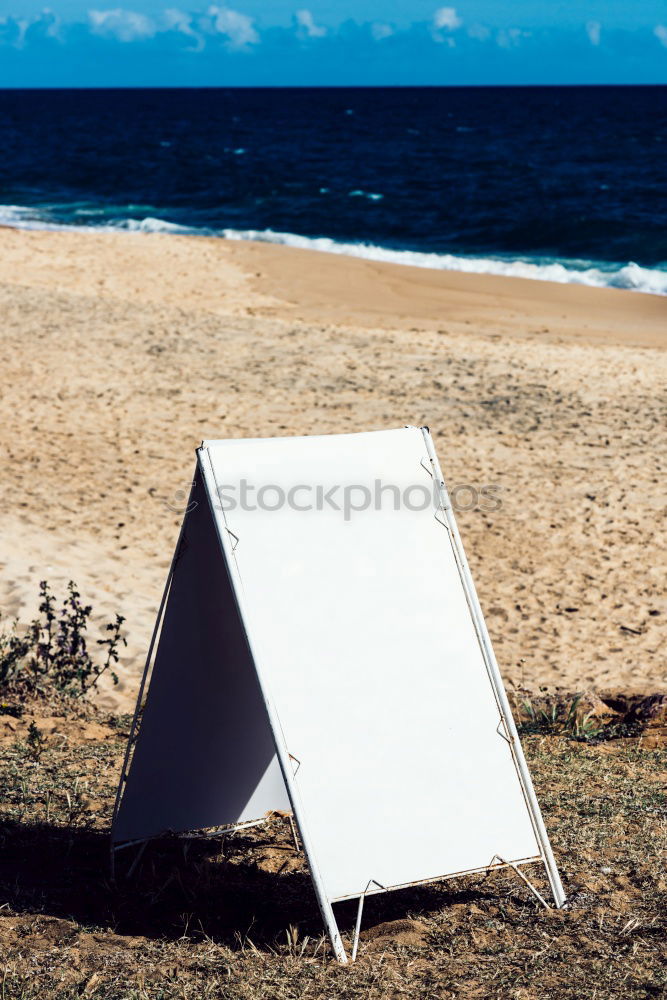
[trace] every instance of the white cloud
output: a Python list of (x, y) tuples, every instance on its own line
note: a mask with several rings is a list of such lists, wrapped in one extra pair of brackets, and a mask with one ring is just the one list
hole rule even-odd
[(88, 18), (90, 28), (94, 35), (103, 35), (110, 38), (115, 38), (120, 42), (133, 42), (141, 38), (152, 38), (155, 33), (155, 26), (150, 18), (133, 10), (124, 10), (120, 7), (116, 7), (112, 10), (88, 10)]
[(433, 18), (433, 25), (436, 29), (457, 30), (463, 23), (461, 19), (458, 15), (456, 9), (452, 7), (442, 7), (435, 11)]
[(260, 41), (259, 36), (253, 25), (252, 19), (246, 15), (226, 7), (211, 6), (208, 10), (214, 31), (227, 37), (230, 48), (243, 49)]
[(491, 30), (486, 25), (480, 24), (473, 24), (468, 30), (468, 36), (479, 41), (487, 41), (491, 35)]
[(163, 20), (167, 29), (179, 31), (185, 34), (191, 34), (192, 30), (191, 26), (192, 18), (189, 14), (176, 8), (168, 8), (163, 11)]
[(656, 25), (654, 29), (654, 34), (663, 46), (667, 47), (667, 27), (663, 25)]
[(144, 14), (120, 8), (105, 10), (88, 10), (88, 17), (92, 32), (101, 36), (112, 37), (122, 42), (126, 42), (153, 37), (156, 30), (153, 21)]
[(307, 37), (316, 38), (325, 36), (327, 32), (326, 28), (322, 26), (318, 26), (314, 21), (311, 11), (307, 9), (296, 10), (295, 18), (297, 25)]
[(513, 27), (506, 29), (500, 29), (496, 36), (496, 42), (499, 47), (507, 49), (518, 47), (521, 43), (522, 39), (531, 37), (531, 32), (519, 28)]
[(29, 28), (33, 24), (32, 20), (26, 19), (17, 19), (16, 23), (19, 30), (19, 33), (15, 44), (18, 48), (22, 47), (25, 41), (26, 34)]
[(44, 8), (39, 19), (43, 26), (47, 36), (61, 40), (60, 34), (60, 30), (62, 22), (60, 17), (53, 12), (50, 8)]
[(394, 30), (391, 25), (381, 22), (374, 22), (371, 26), (371, 33), (374, 40), (379, 41), (390, 37), (394, 34)]
[(0, 41), (13, 46), (21, 50), (28, 40), (27, 35), (32, 28), (42, 37), (53, 38), (60, 42), (62, 41), (60, 34), (61, 20), (48, 8), (44, 8), (39, 16), (34, 17), (0, 16)]
[(176, 8), (169, 8), (164, 10), (163, 15), (163, 21), (167, 30), (173, 30), (193, 39), (196, 44), (187, 48), (191, 51), (200, 51), (204, 46), (204, 38), (192, 27), (193, 19), (191, 15)]
[(587, 22), (586, 27), (586, 32), (592, 46), (599, 46), (601, 35), (601, 22), (592, 20)]
[(3, 16), (0, 20), (0, 28), (3, 29), (2, 34), (8, 43), (19, 49), (23, 47), (25, 40), (26, 33), (33, 23), (33, 20), (8, 16)]

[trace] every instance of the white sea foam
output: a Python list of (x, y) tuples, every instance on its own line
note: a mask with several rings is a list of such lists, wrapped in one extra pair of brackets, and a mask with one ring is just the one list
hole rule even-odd
[(23, 229), (60, 230), (77, 229), (81, 227), (51, 221), (48, 214), (41, 210), (19, 205), (0, 205), (0, 226)]
[(371, 192), (367, 192), (361, 189), (355, 189), (348, 192), (349, 197), (363, 197), (369, 200), (374, 201), (383, 200), (384, 195), (380, 193)]
[(507, 259), (496, 257), (472, 257), (391, 249), (371, 244), (338, 242), (326, 237), (312, 238), (269, 230), (245, 230), (225, 229), (220, 232), (227, 239), (259, 241), (398, 264), (438, 270), (447, 270), (525, 278), (562, 283), (575, 283), (598, 287), (614, 287), (667, 296), (667, 270), (649, 269), (632, 262), (624, 265), (590, 266), (574, 261)]
[[(133, 232), (187, 234), (218, 235), (213, 231), (185, 226), (154, 217), (146, 217), (142, 219), (126, 218), (111, 218), (90, 224), (78, 225), (54, 221), (47, 210), (15, 205), (0, 205), (0, 226), (33, 230), (79, 231), (83, 229), (93, 229), (98, 231), (123, 230)], [(89, 218), (104, 219), (104, 213), (93, 209), (79, 209), (72, 214)]]
[(119, 220), (114, 223), (107, 224), (106, 228), (122, 229), (133, 232), (158, 233), (187, 234), (197, 234), (199, 230), (167, 221), (162, 219), (149, 217), (140, 220), (132, 219)]
[[(627, 289), (650, 294), (667, 295), (667, 269), (650, 269), (631, 262), (624, 264), (594, 264), (583, 261), (565, 260), (467, 256), (392, 249), (366, 243), (339, 242), (326, 237), (314, 238), (270, 230), (213, 229), (180, 225), (165, 219), (150, 216), (142, 218), (110, 218), (85, 227), (101, 230), (217, 236), (233, 240), (250, 240), (424, 268), (516, 277), (555, 282)], [(23, 229), (78, 230), (84, 227), (55, 221), (47, 210), (15, 205), (0, 205), (0, 225)]]

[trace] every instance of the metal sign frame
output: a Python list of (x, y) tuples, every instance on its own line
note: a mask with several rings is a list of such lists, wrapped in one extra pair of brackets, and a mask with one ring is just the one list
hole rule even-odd
[[(211, 514), (248, 650), (255, 667), (262, 698), (271, 727), (278, 762), (292, 810), (293, 818), (307, 861), (318, 905), (337, 961), (346, 965), (348, 958), (333, 910), (333, 903), (358, 897), (359, 903), (352, 947), (352, 961), (356, 957), (365, 898), (369, 895), (501, 868), (513, 869), (543, 905), (549, 906), (518, 866), (539, 862), (544, 865), (556, 907), (564, 907), (566, 899), (527, 765), (461, 541), (448, 493), (428, 428), (421, 427), (426, 454), (421, 467), (436, 481), (440, 503), (436, 517), (448, 534), (460, 578), (500, 717), (498, 734), (507, 741), (540, 852), (537, 856), (511, 861), (495, 855), (487, 866), (394, 886), (384, 886), (370, 878), (364, 892), (332, 898), (328, 896), (318, 867), (315, 846), (309, 833), (307, 819), (295, 777), (299, 764), (288, 751), (276, 708), (265, 680), (262, 665), (265, 655), (255, 637), (235, 553), (238, 540), (226, 523), (224, 511), (214, 500), (219, 494), (209, 448), (204, 444), (197, 450), (198, 469), (203, 480)], [(113, 829), (120, 807), (137, 739), (138, 721), (168, 600), (169, 593), (180, 551), (186, 519), (186, 513), (168, 576), (148, 651), (129, 737), (113, 812), (111, 852), (112, 873), (116, 852), (133, 844), (145, 846), (146, 840), (118, 842), (113, 840)], [(253, 824), (241, 823), (239, 829)]]

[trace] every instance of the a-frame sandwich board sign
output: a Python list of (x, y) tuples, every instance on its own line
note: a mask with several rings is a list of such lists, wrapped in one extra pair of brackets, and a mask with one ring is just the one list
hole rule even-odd
[(399, 430), (294, 438), (206, 441), (198, 451), (194, 483), (151, 644), (137, 705), (138, 711), (152, 670), (140, 728), (133, 724), (114, 812), (111, 851), (164, 833), (201, 830), (258, 820), (271, 810), (292, 809), (322, 914), (337, 960), (348, 961), (332, 907), (337, 901), (359, 898), (359, 921), (365, 895), (500, 867), (544, 863), (556, 905), (564, 905), (564, 894), (428, 429), (407, 426)]

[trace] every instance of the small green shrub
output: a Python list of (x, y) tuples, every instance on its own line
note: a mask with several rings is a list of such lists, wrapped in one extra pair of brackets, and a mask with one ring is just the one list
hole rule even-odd
[(608, 735), (607, 728), (594, 718), (594, 711), (582, 712), (580, 707), (581, 695), (577, 695), (569, 702), (557, 699), (545, 705), (536, 707), (530, 699), (522, 701), (519, 733), (563, 733), (580, 742), (596, 742)]
[(120, 631), (125, 618), (117, 614), (114, 621), (105, 626), (106, 637), (96, 640), (103, 657), (98, 661), (91, 656), (87, 643), (87, 632), (92, 606), (82, 604), (80, 595), (73, 581), (69, 582), (67, 595), (60, 609), (56, 609), (56, 599), (45, 580), (40, 585), (39, 617), (31, 622), (24, 634), (17, 634), (15, 623), (11, 630), (0, 634), (0, 690), (40, 694), (50, 690), (72, 697), (83, 697), (96, 686), (100, 676), (109, 671), (116, 685), (118, 678), (112, 668), (119, 661), (119, 650), (127, 641)]

